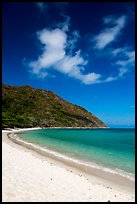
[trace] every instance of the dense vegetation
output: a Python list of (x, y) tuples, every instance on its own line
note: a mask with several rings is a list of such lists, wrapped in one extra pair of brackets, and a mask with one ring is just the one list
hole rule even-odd
[(92, 114), (83, 108), (79, 106), (75, 105), (64, 100), (58, 96), (53, 92), (40, 89), (33, 88), (29, 86), (22, 86), (18, 87), (9, 85), (4, 85), (3, 83), (2, 88), (2, 128), (27, 127), (34, 127), (38, 126), (45, 127), (97, 127), (101, 126), (102, 127), (107, 127), (104, 123)]

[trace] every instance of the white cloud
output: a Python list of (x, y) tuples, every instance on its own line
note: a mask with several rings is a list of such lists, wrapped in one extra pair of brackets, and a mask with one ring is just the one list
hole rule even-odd
[[(70, 74), (72, 72), (76, 69), (80, 69), (78, 70), (83, 69), (84, 71), (84, 67), (85, 61), (80, 55), (80, 52), (76, 52), (74, 56), (69, 55), (65, 55), (63, 59), (58, 63), (57, 68), (59, 70), (64, 73)], [(79, 67), (82, 66), (81, 68)]]
[(83, 75), (81, 74), (77, 75), (78, 79), (80, 79), (83, 83), (88, 84), (102, 83), (101, 82), (99, 79), (101, 78), (101, 75), (99, 74), (97, 74), (93, 72), (94, 73), (90, 73)]
[(106, 46), (112, 42), (117, 39), (117, 37), (121, 32), (121, 31), (125, 25), (126, 21), (126, 16), (122, 15), (124, 16), (118, 17), (120, 18), (116, 18), (113, 16), (109, 16), (104, 18), (103, 20), (104, 24), (110, 26), (101, 31), (101, 33), (94, 37), (92, 41), (96, 42), (95, 43), (95, 49), (102, 49), (106, 47)]
[(56, 28), (58, 29), (50, 30), (52, 31), (45, 29), (41, 30), (43, 31), (37, 32), (37, 34), (39, 39), (41, 43), (45, 45), (45, 46), (57, 48), (55, 49), (63, 49), (61, 48), (65, 49), (63, 48), (67, 45), (65, 45), (67, 36), (65, 32), (64, 32), (60, 29)]
[(40, 77), (42, 78), (47, 76), (47, 72), (52, 69), (68, 75), (69, 76), (79, 80), (84, 83), (87, 84), (97, 83), (98, 79), (102, 76), (100, 74), (92, 73), (84, 74), (85, 66), (88, 62), (88, 61), (84, 59), (81, 55), (81, 51), (79, 50), (73, 54), (70, 52), (69, 51), (67, 55), (66, 52), (66, 47), (67, 49), (69, 44), (70, 46), (70, 51), (72, 50), (72, 45), (71, 47), (72, 42), (76, 42), (79, 35), (77, 31), (73, 31), (71, 38), (70, 37), (68, 41), (68, 36), (65, 31), (58, 28), (53, 30), (44, 29), (41, 31), (37, 32), (37, 35), (40, 42), (44, 46), (43, 48), (43, 52), (38, 58), (36, 61), (32, 61), (28, 64), (31, 69), (32, 73), (36, 74)]
[(47, 69), (48, 69), (52, 66), (56, 64), (59, 60), (62, 60), (65, 55), (65, 51), (67, 36), (64, 32), (59, 29), (57, 29), (50, 31), (46, 29), (45, 29), (40, 32), (37, 32), (37, 35), (40, 41), (44, 46), (44, 51), (38, 58), (38, 60), (34, 61), (29, 64), (32, 68), (34, 73), (39, 73), (39, 72), (42, 68)]
[[(118, 73), (116, 76), (107, 76), (104, 80), (102, 75), (98, 73), (93, 72), (85, 73), (86, 69), (85, 68), (88, 62), (82, 55), (81, 50), (73, 51), (76, 50), (76, 44), (81, 36), (77, 30), (70, 32), (70, 17), (65, 15), (65, 22), (57, 24), (57, 28), (53, 29), (44, 29), (36, 33), (38, 38), (40, 42), (43, 46), (42, 53), (38, 56), (37, 60), (32, 61), (28, 63), (31, 72), (36, 75), (40, 78), (44, 78), (50, 75), (50, 70), (55, 70), (59, 72), (67, 75), (72, 78), (80, 80), (83, 84), (91, 84), (111, 82), (116, 80), (125, 75), (128, 71), (128, 66), (134, 65), (135, 57), (135, 52), (127, 47), (113, 49), (110, 53), (115, 60), (114, 64), (119, 66)], [(104, 24), (111, 25), (111, 28), (106, 29), (93, 40), (96, 42), (96, 48), (102, 49), (108, 44), (115, 40), (118, 35), (125, 24), (126, 17), (124, 16), (117, 18), (113, 16), (110, 16), (103, 19)], [(101, 42), (101, 37), (105, 40)]]

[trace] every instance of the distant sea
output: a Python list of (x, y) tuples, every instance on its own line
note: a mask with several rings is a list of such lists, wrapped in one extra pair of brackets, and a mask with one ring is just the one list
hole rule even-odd
[(66, 158), (72, 159), (83, 164), (87, 164), (92, 165), (92, 164), (101, 165), (104, 169), (116, 171), (118, 173), (128, 173), (132, 177), (135, 173), (135, 128), (110, 128), (108, 129), (44, 129), (22, 132), (18, 136), (22, 139), (30, 143), (32, 143), (46, 149), (51, 150), (58, 153)]

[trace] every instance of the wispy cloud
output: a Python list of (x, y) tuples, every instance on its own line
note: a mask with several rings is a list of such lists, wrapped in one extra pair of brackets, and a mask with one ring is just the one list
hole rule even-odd
[(118, 76), (121, 77), (130, 70), (131, 67), (134, 67), (135, 63), (135, 51), (133, 50), (129, 47), (123, 47), (121, 48), (117, 48), (113, 50), (112, 49), (111, 55), (112, 53), (112, 57), (116, 58), (115, 59), (114, 65), (117, 65), (119, 68), (119, 72)]
[(70, 27), (70, 20), (71, 20), (70, 16), (64, 15), (63, 16), (65, 20), (61, 23), (59, 23), (55, 26), (57, 27), (64, 31), (64, 32), (68, 32)]
[(78, 41), (80, 37), (79, 31), (76, 30), (72, 32), (70, 36), (68, 36), (69, 39), (68, 40), (69, 44), (68, 42), (68, 48), (69, 46), (70, 51), (74, 49), (75, 47), (76, 49), (76, 44)]
[(122, 30), (125, 26), (129, 17), (128, 17), (125, 15), (123, 15), (119, 17), (117, 17), (113, 15), (110, 15), (103, 18), (103, 24), (105, 27), (98, 35), (94, 36), (92, 41), (94, 44), (93, 46), (95, 50), (96, 50), (100, 53), (102, 50), (103, 52), (103, 57), (104, 55), (104, 48), (106, 48), (107, 47), (105, 50), (106, 55), (109, 56), (111, 55), (112, 65), (116, 65), (114, 66), (118, 69), (118, 73), (115, 77), (110, 76), (104, 81), (106, 82), (116, 80), (124, 76), (126, 76), (124, 75), (132, 69), (129, 68), (134, 67), (135, 63), (135, 51), (131, 48), (127, 46), (118, 48), (114, 48), (108, 49), (108, 44), (109, 45), (113, 42), (117, 40), (118, 36), (121, 34)]
[(124, 27), (126, 23), (126, 16), (124, 15), (118, 18), (115, 18), (117, 17), (110, 15), (112, 16), (108, 16), (104, 18), (103, 17), (103, 22), (105, 26), (108, 26), (102, 30), (99, 34), (94, 37), (92, 41), (95, 43), (95, 44), (94, 48), (97, 49), (103, 49), (112, 42), (116, 40), (118, 36), (119, 34), (120, 36), (121, 31)]
[(47, 3), (43, 2), (36, 2), (36, 5), (39, 10), (41, 13), (45, 12), (48, 8), (48, 7)]
[[(51, 69), (61, 73), (62, 73), (68, 76), (81, 81), (82, 83), (87, 84), (105, 83), (109, 82), (114, 81), (124, 76), (128, 71), (130, 66), (134, 66), (135, 56), (135, 52), (128, 47), (118, 48), (112, 49), (110, 52), (113, 63), (111, 64), (115, 65), (118, 70), (117, 75), (110, 75), (105, 78), (99, 73), (93, 72), (86, 73), (86, 66), (88, 66), (88, 59), (84, 57), (81, 50), (76, 47), (77, 43), (81, 36), (78, 30), (74, 30), (70, 33), (70, 20), (71, 20), (69, 16), (64, 15), (65, 19), (64, 23), (57, 23), (56, 28), (48, 29), (46, 28), (36, 33), (39, 42), (43, 45), (42, 54), (39, 55), (37, 59), (29, 62), (28, 64), (30, 72), (41, 78), (44, 78), (51, 74)], [(126, 16), (122, 16), (118, 18), (112, 16), (108, 16), (103, 19), (103, 23), (110, 27), (103, 30), (99, 35), (94, 38), (95, 48), (99, 51), (116, 39), (119, 34), (120, 34), (121, 30), (125, 25), (126, 21)], [(101, 37), (105, 40), (101, 42)], [(111, 36), (110, 39), (106, 37)]]
[(125, 59), (118, 60), (116, 63), (117, 65), (124, 66), (125, 67), (129, 65), (133, 65), (135, 61), (135, 51), (128, 51), (122, 54), (125, 56)]

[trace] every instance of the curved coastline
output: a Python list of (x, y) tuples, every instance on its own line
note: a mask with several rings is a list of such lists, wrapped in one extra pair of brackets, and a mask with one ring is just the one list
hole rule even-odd
[[(8, 138), (15, 143), (25, 147), (34, 151), (46, 157), (48, 157), (60, 162), (62, 162), (66, 165), (71, 166), (79, 170), (83, 171), (88, 174), (91, 175), (97, 176), (114, 183), (129, 188), (133, 188), (134, 190), (135, 182), (135, 178), (134, 174), (128, 173), (122, 170), (118, 169), (113, 169), (94, 163), (87, 163), (81, 160), (78, 160), (74, 158), (70, 157), (67, 156), (62, 153), (52, 150), (48, 148), (44, 148), (40, 146), (23, 140), (18, 137), (17, 138), (16, 132), (17, 134), (23, 131), (29, 130), (33, 130), (31, 129), (21, 129), (23, 130), (18, 130), (8, 133)], [(34, 128), (37, 129), (42, 129), (40, 128)]]

